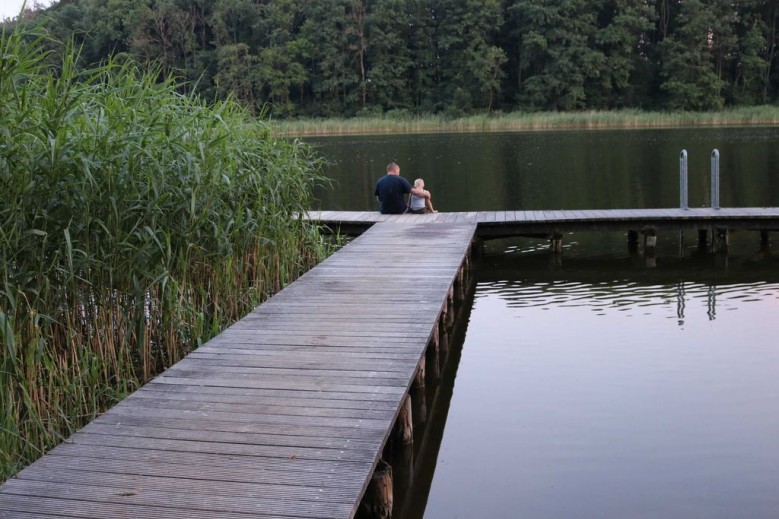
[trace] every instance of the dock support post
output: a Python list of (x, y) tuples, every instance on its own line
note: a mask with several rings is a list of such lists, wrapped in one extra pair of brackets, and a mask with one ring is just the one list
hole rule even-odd
[(391, 466), (384, 460), (380, 459), (367, 488), (360, 507), (362, 512), (369, 517), (380, 519), (390, 519), (392, 515), (393, 503), (393, 476)]
[(447, 332), (452, 329), (454, 325), (455, 313), (455, 288), (453, 284), (449, 290), (447, 296), (445, 304), (446, 305), (445, 316), (445, 323)]
[(445, 322), (448, 320), (449, 306), (448, 295), (447, 295), (438, 318), (437, 324), (440, 324), (440, 322)]
[(556, 231), (551, 234), (550, 241), (551, 251), (556, 254), (560, 254), (562, 251), (562, 241), (563, 235), (558, 231)]
[(438, 343), (439, 347), (438, 349), (444, 357), (448, 349), (448, 341), (449, 329), (446, 319), (440, 318), (438, 322)]
[(652, 257), (655, 255), (656, 245), (657, 240), (656, 231), (654, 228), (649, 227), (644, 229), (643, 233), (644, 235), (644, 255), (647, 256)]
[(727, 252), (729, 245), (729, 229), (719, 228), (716, 232), (717, 239), (716, 244), (716, 250), (719, 252)]
[(426, 371), (426, 357), (423, 355), (419, 362), (415, 376), (415, 380), (414, 384), (416, 388), (424, 388), (426, 384), (425, 385)]
[(689, 209), (688, 200), (688, 155), (687, 150), (682, 150), (680, 154), (680, 208), (685, 210)]
[(638, 239), (639, 233), (634, 230), (630, 230), (627, 235), (628, 243), (628, 248), (629, 252), (633, 253), (637, 251), (639, 247), (639, 237)]
[(427, 421), (428, 414), (427, 403), (427, 393), (426, 388), (417, 388), (412, 399), (412, 412), (414, 419), (418, 425), (423, 426)]
[(465, 261), (458, 272), (457, 281), (457, 287), (456, 296), (459, 301), (464, 301), (467, 295), (468, 285), (468, 255)]
[(453, 283), (448, 291), (438, 320), (441, 326), (440, 334), (444, 335), (453, 327), (455, 316), (455, 286)]
[(698, 229), (698, 249), (702, 251), (706, 250), (708, 246), (708, 229)]
[(770, 237), (768, 231), (760, 231), (760, 252), (767, 252), (770, 248)]
[(394, 435), (397, 441), (402, 445), (413, 443), (413, 429), (412, 406), (411, 396), (407, 394), (404, 399), (395, 423), (395, 428)]
[[(426, 372), (429, 371), (433, 381), (437, 382), (440, 378), (441, 373), (440, 370), (440, 327), (438, 321), (434, 326), (431, 338), (426, 351), (429, 362), (426, 360)], [(431, 368), (427, 370), (427, 367)]]

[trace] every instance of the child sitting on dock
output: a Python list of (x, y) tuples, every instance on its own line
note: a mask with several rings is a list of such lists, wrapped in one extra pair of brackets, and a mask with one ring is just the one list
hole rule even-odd
[[(430, 198), (419, 197), (413, 194), (410, 195), (408, 212), (416, 214), (424, 214), (428, 212), (438, 212), (433, 207), (432, 203)], [(424, 190), (425, 185), (423, 179), (419, 178), (414, 181), (414, 187), (418, 189)]]

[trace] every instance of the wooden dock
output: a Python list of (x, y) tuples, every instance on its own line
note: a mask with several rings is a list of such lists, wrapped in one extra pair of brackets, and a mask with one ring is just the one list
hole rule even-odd
[(431, 347), (438, 347), (439, 331), (466, 262), (477, 224), (467, 220), (428, 224), (423, 221), (376, 225), (236, 323), (94, 421), (0, 487), (0, 518), (157, 518), (228, 519), (305, 517), (316, 518), (351, 518), (355, 514), (398, 417), (407, 406), (409, 390)]
[(658, 230), (679, 230), (690, 229), (729, 230), (746, 229), (767, 231), (779, 229), (779, 208), (696, 208), (684, 209), (667, 208), (663, 209), (557, 210), (533, 211), (495, 211), (434, 213), (423, 215), (383, 215), (374, 211), (311, 211), (307, 218), (321, 222), (325, 226), (345, 234), (359, 234), (372, 225), (381, 222), (405, 222), (463, 224), (470, 223), (478, 226), (477, 235), (486, 239), (513, 236), (537, 235), (588, 230), (640, 231), (647, 228)]

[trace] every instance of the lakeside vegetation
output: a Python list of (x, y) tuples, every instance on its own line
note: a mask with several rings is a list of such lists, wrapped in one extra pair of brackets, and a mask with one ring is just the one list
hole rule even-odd
[(193, 96), (181, 95), (175, 82), (159, 79), (159, 70), (141, 71), (130, 63), (109, 61), (96, 69), (77, 68), (78, 55), (72, 48), (56, 59), (62, 66), (52, 70), (46, 49), (57, 45), (41, 33), (2, 31), (0, 40), (0, 333), (0, 482), (6, 479), (35, 458), (284, 286), (329, 252), (314, 226), (293, 217), (309, 207), (314, 184), (323, 180), (319, 175), (320, 160), (301, 142), (280, 138), (231, 100), (208, 106)]
[(74, 38), (82, 48), (80, 66), (91, 67), (114, 55), (127, 56), (145, 65), (159, 66), (164, 77), (171, 74), (189, 79), (182, 88), (193, 89), (206, 99), (232, 98), (257, 113), (269, 106), (274, 118), (379, 116), (392, 111), (460, 117), (483, 112), (615, 110), (629, 108), (656, 111), (717, 111), (725, 107), (775, 104), (779, 99), (779, 2), (762, 0), (594, 0), (545, 1), (525, 0), (194, 0), (61, 0), (47, 10), (27, 12), (22, 23), (40, 23), (61, 42)]
[[(462, 0), (317, 0), (309, 2), (254, 0), (66, 0), (6, 26), (0, 44), (0, 351), (0, 481), (7, 477), (284, 285), (327, 253), (327, 247), (313, 228), (291, 217), (308, 207), (320, 162), (305, 145), (279, 136), (385, 133), (670, 127), (704, 125), (779, 124), (779, 86), (779, 4), (754, 0), (735, 3), (720, 0), (594, 1), (546, 3), (524, 0), (469, 2)], [(270, 123), (258, 121), (266, 112), (274, 116)], [(669, 111), (639, 111), (636, 106)]]
[(288, 120), (274, 120), (269, 123), (277, 132), (290, 136), (317, 136), (404, 133), (527, 131), (540, 130), (561, 130), (670, 128), (676, 127), (774, 125), (779, 124), (779, 106), (756, 106), (735, 108), (714, 112), (647, 112), (634, 110), (569, 112), (516, 112), (507, 114), (493, 113), (454, 118), (437, 115), (419, 116), (388, 114), (383, 116), (342, 118), (319, 118)]

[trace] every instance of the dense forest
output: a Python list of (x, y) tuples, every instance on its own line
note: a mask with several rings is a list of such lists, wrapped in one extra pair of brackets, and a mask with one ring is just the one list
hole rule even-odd
[(162, 77), (177, 76), (206, 99), (232, 97), (255, 112), (268, 109), (274, 117), (435, 113), (457, 115), (485, 111), (615, 109), (624, 107), (660, 110), (715, 110), (727, 106), (775, 103), (779, 98), (779, 3), (775, 0), (63, 0), (47, 10), (28, 13), (25, 23), (44, 23), (48, 31), (63, 43), (73, 37), (80, 46), (83, 67), (103, 62), (108, 55), (129, 56), (143, 64), (158, 66)]

